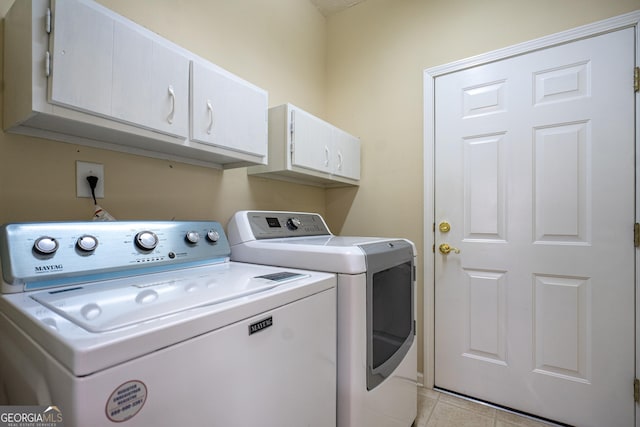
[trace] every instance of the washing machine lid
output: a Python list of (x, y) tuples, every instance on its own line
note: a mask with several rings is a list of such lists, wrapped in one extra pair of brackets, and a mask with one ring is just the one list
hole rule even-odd
[[(89, 285), (95, 287), (94, 291), (76, 285), (53, 290), (25, 292), (0, 295), (0, 323), (7, 327), (15, 325), (75, 376), (84, 376), (216, 330), (336, 287), (336, 274), (288, 269), (243, 263), (228, 262), (220, 264), (190, 268), (178, 272), (149, 274), (142, 277), (116, 279)], [(148, 289), (157, 292), (157, 296), (149, 297)]]
[(267, 291), (283, 283), (309, 276), (304, 274), (284, 271), (255, 275), (255, 271), (244, 268), (234, 268), (227, 262), (212, 268), (191, 271), (190, 275), (183, 272), (172, 272), (150, 280), (146, 276), (108, 281), (103, 283), (31, 293), (31, 298), (59, 315), (91, 332), (105, 332), (163, 317), (199, 307), (211, 306), (235, 299)]

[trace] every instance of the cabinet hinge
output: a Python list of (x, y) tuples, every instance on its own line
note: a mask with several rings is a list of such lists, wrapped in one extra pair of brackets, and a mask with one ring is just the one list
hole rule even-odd
[(433, 244), (432, 248), (432, 252), (435, 253), (435, 244)]
[(45, 53), (45, 65), (44, 63), (45, 70), (44, 70), (46, 78), (47, 77), (49, 77), (51, 72), (50, 65), (51, 61), (50, 60), (50, 53), (51, 52), (47, 51)]
[(290, 113), (290, 124), (289, 128), (290, 138), (291, 143), (290, 144), (290, 153), (292, 158), (293, 158), (295, 145), (295, 111), (292, 110)]
[(289, 130), (292, 141), (295, 133), (295, 111), (291, 111), (290, 122), (290, 126)]
[(640, 380), (636, 378), (634, 380), (634, 400), (636, 403), (640, 403)]
[[(46, 12), (45, 21), (44, 26), (45, 24), (45, 31), (47, 34), (51, 34), (52, 26), (52, 14), (51, 7), (47, 7)], [(49, 77), (51, 73), (51, 55), (49, 51), (45, 51), (45, 56), (44, 71), (46, 77)]]
[(634, 246), (636, 247), (640, 247), (640, 225), (639, 223), (635, 223), (634, 226)]
[(47, 8), (46, 14), (45, 25), (45, 30), (47, 34), (50, 34), (51, 33), (51, 29), (52, 17), (51, 8)]
[(634, 90), (635, 92), (639, 92), (640, 90), (640, 67), (635, 67), (634, 70)]

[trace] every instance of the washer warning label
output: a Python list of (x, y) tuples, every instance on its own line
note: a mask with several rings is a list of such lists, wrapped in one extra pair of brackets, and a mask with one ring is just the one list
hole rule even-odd
[(106, 414), (109, 419), (114, 422), (123, 422), (133, 417), (142, 409), (147, 397), (147, 390), (146, 386), (143, 382), (136, 380), (132, 380), (120, 385), (110, 396), (106, 405)]

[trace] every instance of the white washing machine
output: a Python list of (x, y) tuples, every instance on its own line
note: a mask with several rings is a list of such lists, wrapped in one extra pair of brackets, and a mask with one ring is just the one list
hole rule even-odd
[(415, 338), (415, 247), (410, 241), (403, 239), (360, 237), (342, 237), (332, 235), (322, 217), (318, 214), (294, 212), (239, 211), (231, 219), (227, 227), (232, 260), (291, 268), (297, 268), (336, 273), (338, 280), (338, 382), (337, 427), (408, 427), (414, 423), (417, 413), (417, 346)]
[(228, 240), (218, 222), (75, 222), (7, 224), (0, 229), (0, 254), (3, 279), (0, 312), (0, 405), (42, 405), (42, 412), (55, 407), (66, 427), (107, 426), (139, 427), (160, 426), (214, 426), (327, 427), (336, 425), (336, 278), (333, 274), (231, 262)]

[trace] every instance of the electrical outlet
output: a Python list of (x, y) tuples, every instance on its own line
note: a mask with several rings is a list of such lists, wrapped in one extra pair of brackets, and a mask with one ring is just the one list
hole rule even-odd
[(87, 180), (87, 176), (95, 176), (99, 178), (95, 190), (95, 194), (96, 198), (104, 198), (104, 166), (100, 164), (76, 161), (76, 185), (77, 197), (81, 197), (92, 198), (91, 189)]

